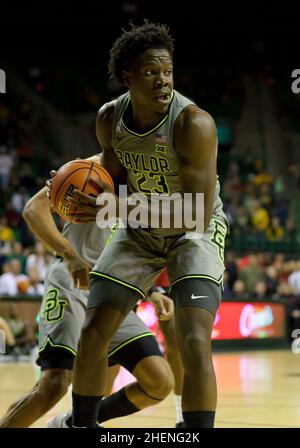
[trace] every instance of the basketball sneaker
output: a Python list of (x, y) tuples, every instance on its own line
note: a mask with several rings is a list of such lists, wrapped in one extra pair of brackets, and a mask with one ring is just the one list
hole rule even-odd
[[(72, 412), (70, 411), (68, 412), (59, 414), (47, 423), (47, 428), (72, 428), (67, 423), (70, 418), (71, 418), (72, 414)], [(103, 428), (103, 426), (101, 424), (97, 423), (96, 422), (97, 428)]]
[(70, 411), (67, 413), (63, 413), (59, 414), (47, 423), (47, 428), (70, 428), (67, 424), (67, 420), (71, 417), (71, 413)]

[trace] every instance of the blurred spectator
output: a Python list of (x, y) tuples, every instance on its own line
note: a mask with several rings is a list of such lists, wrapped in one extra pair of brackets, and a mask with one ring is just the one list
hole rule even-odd
[(229, 277), (228, 272), (227, 270), (224, 271), (223, 282), (223, 297), (224, 299), (228, 299), (232, 297), (232, 290), (229, 285), (228, 281)]
[(18, 310), (18, 307), (16, 303), (10, 304), (9, 316), (7, 320), (8, 324), (11, 329), (15, 339), (16, 343), (22, 350), (24, 354), (29, 354), (31, 350), (36, 344), (36, 340), (34, 328), (34, 325), (20, 317)]
[(227, 275), (227, 280), (228, 286), (231, 290), (232, 289), (234, 282), (237, 280), (238, 276), (238, 270), (237, 266), (233, 252), (227, 250), (225, 262), (225, 267)]
[(23, 185), (20, 185), (17, 190), (17, 191), (12, 194), (11, 200), (11, 204), (13, 208), (17, 213), (21, 214), (26, 203), (29, 199), (30, 197), (26, 189)]
[(33, 191), (36, 187), (35, 177), (32, 166), (30, 163), (23, 163), (22, 166), (18, 176), (19, 180), (19, 185), (22, 186), (22, 190), (24, 191), (24, 188), (29, 191)]
[(248, 215), (250, 216), (252, 215), (254, 210), (255, 210), (262, 205), (261, 204), (260, 202), (257, 198), (257, 194), (255, 192), (251, 192), (249, 191), (244, 197), (243, 204)]
[(297, 237), (297, 233), (295, 223), (293, 219), (294, 218), (288, 218), (286, 221), (285, 225), (286, 231), (285, 229), (286, 234), (291, 241), (295, 241), (296, 242)]
[[(3, 217), (0, 217), (0, 245), (4, 247), (5, 245), (10, 251), (11, 247), (11, 243), (15, 240), (14, 234), (12, 229), (8, 226), (7, 219), (5, 216), (1, 216)], [(3, 251), (0, 252), (4, 253)]]
[(10, 272), (10, 262), (4, 262), (2, 266), (2, 274), (4, 274), (8, 272)]
[(30, 255), (28, 256), (26, 264), (26, 271), (28, 274), (30, 270), (33, 266), (36, 267), (39, 277), (39, 281), (43, 282), (46, 274), (47, 266), (46, 255), (46, 251), (44, 245), (41, 241), (37, 241), (35, 244), (34, 252)]
[(14, 164), (14, 157), (13, 155), (6, 146), (0, 146), (0, 189), (3, 190), (8, 187), (10, 180), (11, 171)]
[(275, 266), (273, 265), (271, 265), (266, 268), (265, 282), (266, 284), (266, 292), (269, 296), (273, 296), (277, 291), (278, 283), (277, 274), (277, 270)]
[(235, 226), (240, 230), (246, 232), (248, 231), (249, 219), (249, 217), (244, 206), (239, 206), (236, 212), (236, 220), (233, 224), (233, 228), (235, 228)]
[(258, 300), (266, 300), (267, 286), (265, 282), (264, 281), (260, 281), (256, 283), (254, 291), (254, 298)]
[(248, 265), (249, 267), (249, 254), (245, 254), (237, 260), (237, 262), (238, 270), (241, 271), (247, 267)]
[(278, 285), (277, 290), (279, 297), (283, 298), (287, 298), (293, 295), (294, 291), (292, 287), (285, 281), (281, 280)]
[(26, 258), (23, 251), (24, 251), (22, 243), (21, 243), (18, 241), (14, 241), (12, 245), (12, 249), (10, 253), (6, 258), (6, 261), (12, 261), (10, 260), (15, 259), (19, 260), (21, 267), (21, 273), (24, 274), (25, 274)]
[(249, 300), (249, 295), (246, 291), (245, 285), (243, 281), (238, 279), (239, 280), (236, 280), (233, 286), (233, 298), (237, 299), (238, 300)]
[(27, 292), (25, 285), (27, 285), (27, 290), (29, 286), (29, 281), (27, 276), (21, 273), (21, 265), (19, 259), (12, 259), (7, 264), (9, 268), (9, 271), (5, 273), (0, 276), (0, 295), (8, 295), (13, 296), (19, 294), (17, 293), (22, 293)]
[(261, 206), (261, 205), (259, 201), (257, 200), (253, 201), (251, 218), (251, 222), (255, 231), (265, 231), (269, 224), (269, 220), (270, 220), (268, 211), (263, 207)]
[(29, 270), (28, 272), (29, 280), (29, 287), (27, 293), (28, 295), (35, 296), (43, 296), (44, 292), (44, 285), (40, 280), (38, 270), (36, 266), (32, 266)]
[(283, 273), (283, 269), (285, 260), (285, 255), (281, 253), (278, 253), (274, 255), (274, 258), (272, 264), (274, 268), (275, 268), (277, 273), (278, 279), (282, 278)]
[(268, 227), (265, 231), (266, 237), (268, 241), (281, 241), (285, 235), (285, 233), (284, 229), (280, 224), (279, 218), (274, 216), (271, 220), (271, 222)]
[(257, 174), (254, 176), (253, 181), (253, 182), (256, 186), (264, 184), (269, 183), (271, 184), (273, 181), (273, 179), (271, 175), (263, 168), (261, 160), (256, 160), (256, 166)]
[(291, 288), (292, 288), (295, 295), (299, 295), (300, 297), (300, 270), (296, 270), (289, 275), (288, 279), (288, 283)]
[(21, 218), (21, 214), (19, 213), (15, 210), (10, 202), (9, 202), (5, 204), (5, 214), (7, 221), (8, 226), (12, 228), (14, 235), (15, 238), (18, 238), (18, 229), (20, 225)]
[(284, 179), (283, 175), (279, 175), (275, 178), (274, 183), (274, 193), (277, 195), (279, 195), (286, 190), (285, 180)]
[(259, 196), (261, 205), (268, 210), (271, 210), (272, 202), (273, 202), (272, 193), (272, 187), (270, 184), (266, 183), (265, 183), (261, 185), (260, 190)]
[(249, 265), (242, 270), (239, 275), (240, 281), (241, 279), (244, 283), (246, 292), (253, 293), (255, 292), (255, 288), (257, 283), (264, 280), (264, 274), (261, 268), (257, 264), (257, 260), (258, 262), (257, 256), (253, 254), (252, 254), (248, 257), (249, 261)]

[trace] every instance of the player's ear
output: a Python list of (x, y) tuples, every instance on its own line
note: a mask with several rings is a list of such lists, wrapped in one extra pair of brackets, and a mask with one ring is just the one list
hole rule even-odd
[(129, 88), (131, 85), (131, 77), (130, 72), (129, 72), (125, 70), (122, 71), (123, 81), (124, 85)]

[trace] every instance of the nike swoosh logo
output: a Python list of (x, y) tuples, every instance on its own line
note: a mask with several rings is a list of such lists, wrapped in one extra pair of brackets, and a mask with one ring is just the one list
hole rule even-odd
[(201, 296), (196, 296), (193, 294), (192, 293), (191, 299), (194, 300), (192, 299), (205, 298), (209, 298), (209, 296), (203, 296), (199, 295)]

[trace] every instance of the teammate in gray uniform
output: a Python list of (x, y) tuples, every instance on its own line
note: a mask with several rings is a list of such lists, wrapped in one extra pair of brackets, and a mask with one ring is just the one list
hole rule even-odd
[[(227, 229), (227, 224), (219, 194), (219, 184), (216, 171), (217, 143), (216, 127), (213, 118), (193, 102), (173, 89), (173, 41), (166, 26), (146, 22), (138, 28), (133, 25), (118, 38), (111, 49), (109, 67), (111, 77), (127, 88), (127, 92), (99, 109), (96, 122), (97, 136), (103, 151), (103, 165), (112, 175), (116, 187), (127, 179), (128, 191), (150, 194), (192, 193), (193, 214), (197, 213), (195, 197), (197, 193), (204, 193), (204, 237), (191, 239), (190, 229), (183, 224), (179, 230), (171, 219), (170, 228), (135, 228), (131, 227), (119, 229), (108, 246), (104, 250), (93, 269), (86, 321), (81, 333), (81, 341), (74, 368), (73, 397), (73, 425), (77, 427), (94, 427), (101, 402), (98, 392), (104, 390), (107, 360), (107, 348), (115, 332), (136, 301), (146, 293), (166, 264), (171, 284), (171, 293), (176, 309), (176, 327), (178, 342), (184, 369), (184, 380), (182, 396), (183, 415), (186, 427), (214, 427), (217, 391), (211, 351), (211, 336), (215, 315), (220, 303), (224, 265), (224, 245)], [(96, 205), (96, 200), (78, 192), (74, 204), (82, 204), (82, 199), (89, 199), (82, 220), (86, 222), (93, 220), (102, 206)], [(95, 361), (94, 349), (102, 355)], [(105, 192), (111, 192), (109, 186), (102, 185)], [(128, 203), (128, 218), (133, 207)], [(125, 199), (115, 197), (116, 202), (121, 203)]]
[[(89, 266), (94, 264), (111, 233), (109, 229), (100, 230), (95, 223), (85, 224), (65, 223), (61, 234), (57, 228), (51, 214), (50, 205), (46, 186), (27, 203), (23, 215), (28, 224), (36, 235), (46, 242), (60, 255), (53, 258), (48, 267), (45, 282), (45, 292), (40, 311), (39, 332), (39, 357), (36, 363), (41, 366), (41, 378), (32, 390), (12, 405), (0, 422), (0, 427), (28, 427), (55, 405), (65, 394), (71, 381), (72, 369), (79, 339), (86, 312), (88, 278)], [(134, 375), (137, 380), (106, 399), (99, 411), (98, 421), (101, 422), (136, 412), (144, 407), (158, 403), (168, 395), (173, 386), (172, 374), (168, 364), (163, 358), (154, 336), (138, 316), (131, 310), (111, 341), (108, 351), (109, 366), (121, 365)], [(172, 301), (162, 295), (152, 295), (160, 318), (170, 318), (172, 313)], [(66, 427), (66, 419), (64, 415), (59, 415), (50, 423), (51, 427)], [(99, 163), (99, 155), (89, 158)], [(85, 289), (74, 288), (73, 282), (78, 286)], [(93, 355), (97, 358), (96, 350)]]

